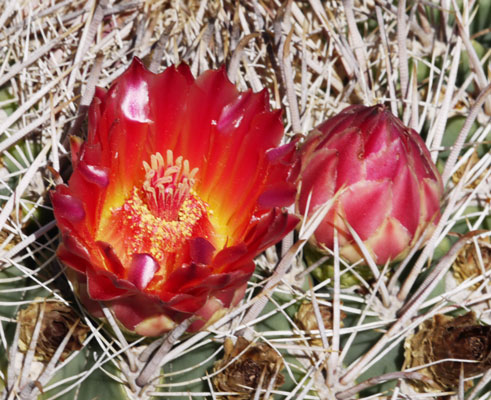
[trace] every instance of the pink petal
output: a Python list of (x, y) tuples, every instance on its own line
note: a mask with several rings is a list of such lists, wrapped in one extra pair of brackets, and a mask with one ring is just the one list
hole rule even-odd
[(358, 234), (362, 240), (368, 239), (378, 228), (391, 211), (392, 205), (392, 197), (391, 186), (388, 181), (376, 182), (369, 182), (363, 181), (349, 187), (343, 195), (340, 201), (348, 222)]
[(82, 175), (87, 181), (95, 184), (102, 188), (104, 188), (108, 185), (109, 181), (108, 170), (105, 168), (87, 164), (83, 159), (77, 165)]
[(151, 255), (147, 254), (133, 254), (130, 267), (128, 273), (128, 280), (134, 284), (138, 289), (143, 291), (148, 285), (153, 278), (155, 274), (160, 268), (159, 264)]
[(318, 151), (309, 161), (302, 175), (301, 182), (301, 190), (299, 198), (299, 212), (303, 215), (305, 214), (310, 193), (312, 193), (310, 202), (309, 215), (314, 212), (317, 207), (322, 205), (334, 196), (335, 190), (338, 164), (339, 158), (337, 150), (329, 149), (325, 148)]
[(387, 220), (387, 222), (378, 234), (371, 238), (368, 244), (375, 254), (375, 260), (378, 265), (383, 265), (388, 261), (394, 261), (400, 257), (402, 252), (407, 249), (412, 236), (400, 222), (391, 218)]
[(50, 192), (52, 204), (53, 204), (55, 215), (66, 219), (70, 221), (79, 222), (83, 220), (85, 216), (84, 208), (82, 202), (78, 199), (70, 195), (66, 194), (61, 194), (58, 190)]
[(418, 228), (420, 221), (420, 192), (417, 179), (407, 166), (399, 170), (394, 180), (392, 194), (393, 192), (393, 207), (392, 216), (402, 223), (403, 226), (409, 231), (411, 235), (415, 234)]

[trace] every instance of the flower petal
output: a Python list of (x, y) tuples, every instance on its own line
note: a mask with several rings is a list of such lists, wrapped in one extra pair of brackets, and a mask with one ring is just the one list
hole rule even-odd
[(95, 184), (102, 188), (106, 187), (109, 183), (109, 179), (108, 172), (106, 168), (96, 166), (87, 164), (83, 159), (78, 164), (79, 170), (82, 175), (87, 181)]
[(50, 192), (52, 204), (55, 209), (55, 213), (59, 218), (63, 218), (69, 221), (78, 222), (82, 221), (85, 217), (85, 213), (83, 205), (81, 201), (75, 197), (71, 195), (67, 194), (63, 194), (58, 191), (54, 191)]
[(215, 251), (215, 247), (207, 240), (201, 237), (197, 237), (190, 241), (190, 256), (194, 263), (199, 264), (203, 264), (207, 265), (211, 263), (213, 255)]
[(101, 273), (97, 273), (91, 269), (89, 267), (86, 271), (87, 277), (87, 287), (88, 293), (91, 299), (105, 301), (109, 300), (113, 300), (125, 295), (128, 294), (127, 289), (123, 289), (116, 287), (114, 283), (115, 279), (114, 280), (110, 278), (105, 274)]
[(117, 277), (122, 278), (125, 274), (125, 269), (122, 263), (111, 244), (101, 241), (97, 241), (96, 244), (104, 255), (105, 259), (105, 264), (110, 272), (114, 273)]
[(133, 254), (131, 264), (129, 268), (128, 275), (129, 281), (133, 283), (139, 290), (143, 290), (147, 287), (148, 283), (152, 280), (155, 274), (159, 269), (159, 264), (151, 255), (147, 254)]

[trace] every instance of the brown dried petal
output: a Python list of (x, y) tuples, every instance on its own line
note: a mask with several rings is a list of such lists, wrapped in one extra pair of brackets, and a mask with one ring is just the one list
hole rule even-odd
[(7, 251), (14, 247), (14, 246), (20, 242), (19, 236), (15, 235), (15, 236), (9, 238), (9, 234), (6, 230), (1, 230), (0, 233), (0, 248)]
[[(452, 175), (452, 180), (456, 185), (461, 180), (465, 173), (467, 168), (471, 168), (475, 166), (480, 160), (480, 159), (476, 151), (474, 151), (470, 158), (467, 162), (462, 164), (458, 170)], [(484, 179), (486, 171), (484, 171), (479, 177), (466, 186), (466, 188), (471, 189), (475, 189), (481, 182)]]
[[(247, 400), (259, 385), (262, 373), (264, 375), (262, 379), (262, 388), (266, 388), (276, 374), (275, 388), (280, 387), (284, 382), (284, 378), (280, 373), (283, 368), (283, 362), (282, 358), (275, 350), (265, 343), (253, 344), (242, 337), (238, 337), (236, 344), (234, 345), (231, 339), (227, 338), (224, 344), (225, 353), (223, 359), (216, 363), (214, 369), (216, 371), (223, 370), (213, 377), (213, 383), (216, 389), (221, 392), (235, 392), (239, 395), (222, 396), (218, 398), (225, 400), (231, 399), (236, 400)], [(239, 358), (230, 364), (231, 360), (238, 356), (240, 354)]]
[[(463, 365), (465, 379), (484, 372), (491, 368), (491, 326), (478, 325), (474, 313), (470, 312), (462, 316), (455, 318), (443, 315), (436, 315), (430, 320), (423, 322), (419, 328), (418, 332), (407, 339), (405, 343), (405, 361), (404, 368), (410, 368), (448, 358), (477, 361), (473, 363), (465, 363), (450, 361), (439, 363), (418, 371), (434, 381), (434, 384), (419, 382), (414, 382), (413, 385), (417, 391), (444, 391), (456, 389), (459, 382), (460, 372)], [(468, 381), (464, 387), (468, 388), (472, 386), (472, 382)]]
[[(479, 258), (474, 243), (468, 243), (459, 253), (453, 265), (453, 274), (456, 280), (460, 283), (470, 278), (478, 276), (483, 272)], [(482, 265), (487, 269), (491, 268), (491, 243), (489, 238), (487, 242), (479, 241), (479, 248), (482, 259)], [(476, 289), (480, 285), (477, 284), (472, 288)]]
[(59, 302), (53, 302), (51, 301), (43, 303), (38, 301), (29, 305), (26, 309), (20, 310), (18, 316), (18, 321), (21, 326), (19, 340), (19, 347), (21, 351), (26, 352), (30, 345), (33, 332), (39, 317), (41, 309), (44, 303), (44, 315), (41, 323), (41, 327), (35, 351), (35, 358), (40, 361), (46, 362), (50, 360), (64, 338), (73, 325), (78, 324), (64, 349), (60, 359), (63, 360), (72, 352), (80, 349), (89, 331), (88, 327), (79, 321), (78, 315), (69, 307)]
[[(295, 321), (298, 327), (308, 333), (319, 330), (318, 322), (315, 314), (313, 304), (310, 302), (305, 302), (301, 304), (301, 305), (295, 316)], [(318, 305), (319, 309), (325, 329), (333, 329), (333, 324), (332, 307), (324, 305)], [(322, 346), (322, 342), (320, 338), (318, 339), (311, 339), (310, 343), (315, 346)], [(344, 319), (347, 316), (341, 311), (340, 319)], [(341, 328), (343, 325), (342, 320), (341, 322)]]

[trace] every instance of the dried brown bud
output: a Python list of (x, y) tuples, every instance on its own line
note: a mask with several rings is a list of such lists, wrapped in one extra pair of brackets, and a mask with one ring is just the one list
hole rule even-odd
[[(421, 324), (417, 333), (407, 338), (405, 344), (405, 369), (411, 368), (445, 359), (459, 359), (476, 361), (472, 363), (452, 361), (442, 362), (422, 369), (418, 371), (432, 380), (434, 383), (415, 381), (412, 386), (419, 392), (428, 391), (444, 391), (456, 389), (459, 383), (460, 371), (463, 366), (465, 379), (481, 373), (491, 368), (491, 326), (478, 325), (474, 313), (470, 312), (462, 316), (456, 318), (438, 314)], [(467, 381), (465, 385), (466, 390), (472, 386), (472, 382)]]
[[(20, 310), (17, 319), (21, 326), (19, 340), (19, 347), (21, 351), (26, 352), (30, 345), (33, 333), (41, 311), (44, 304), (44, 312), (39, 335), (36, 345), (35, 356), (37, 360), (45, 362), (49, 361), (72, 326), (78, 324), (64, 349), (60, 359), (63, 360), (72, 352), (81, 349), (83, 342), (87, 336), (89, 329), (85, 324), (81, 323), (76, 313), (69, 307), (59, 302), (53, 301), (48, 301), (44, 303), (39, 301), (29, 305), (26, 309)], [(35, 300), (43, 300), (38, 298)]]
[[(312, 302), (303, 302), (301, 305), (295, 316), (295, 321), (299, 328), (303, 330), (309, 335), (313, 331), (318, 331), (319, 327)], [(333, 325), (332, 307), (324, 305), (319, 305), (319, 309), (325, 329), (332, 329)], [(319, 334), (311, 334), (316, 337), (309, 341), (314, 346), (322, 346), (322, 341)], [(344, 319), (347, 316), (341, 311), (340, 319)], [(342, 320), (341, 322), (341, 328), (343, 325)]]
[[(214, 367), (215, 371), (220, 371), (213, 379), (213, 383), (218, 391), (223, 392), (234, 392), (239, 393), (236, 395), (224, 396), (218, 397), (224, 400), (249, 400), (262, 380), (261, 387), (265, 389), (269, 386), (271, 380), (275, 379), (274, 387), (278, 389), (284, 382), (284, 378), (280, 373), (283, 368), (283, 361), (281, 355), (278, 353), (266, 343), (255, 344), (242, 337), (238, 337), (236, 344), (233, 344), (231, 339), (227, 338), (224, 344), (225, 353), (223, 359), (217, 362)], [(237, 360), (231, 361), (238, 356)]]
[(7, 250), (7, 251), (14, 247), (16, 244), (20, 242), (19, 236), (15, 235), (9, 235), (9, 233), (8, 232), (4, 230), (0, 230), (0, 249)]
[[(475, 150), (471, 155), (467, 162), (463, 163), (460, 167), (452, 176), (452, 180), (456, 185), (461, 180), (465, 173), (467, 168), (472, 169), (480, 160), (480, 158)], [(481, 182), (485, 178), (486, 170), (484, 170), (480, 175), (469, 184), (464, 187), (471, 189), (475, 189)]]
[[(488, 237), (488, 242), (482, 241), (478, 241), (480, 253), (482, 260), (482, 265), (474, 243), (467, 244), (459, 253), (453, 265), (453, 274), (456, 280), (461, 283), (467, 279), (481, 275), (483, 272), (482, 267), (487, 269), (491, 268), (491, 244)], [(480, 285), (476, 284), (474, 290)]]

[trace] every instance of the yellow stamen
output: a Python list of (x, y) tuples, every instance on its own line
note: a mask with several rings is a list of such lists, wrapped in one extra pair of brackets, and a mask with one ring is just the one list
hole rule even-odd
[(150, 163), (144, 162), (145, 180), (140, 188), (135, 187), (122, 206), (112, 211), (113, 217), (121, 221), (124, 234), (124, 246), (125, 257), (129, 259), (132, 253), (149, 253), (159, 262), (162, 268), (157, 274), (165, 277), (168, 262), (172, 264), (175, 257), (187, 257), (187, 250), (183, 252), (187, 241), (197, 234), (208, 239), (209, 215), (208, 205), (194, 192), (193, 187), (198, 168), (191, 169), (188, 161), (181, 156), (174, 158), (173, 152), (168, 150), (165, 159), (159, 152), (151, 156)]
[(151, 161), (150, 165), (144, 161), (145, 177), (145, 181), (143, 187), (149, 209), (159, 217), (169, 221), (177, 218), (179, 210), (186, 199), (189, 197), (191, 188), (194, 186), (196, 175), (199, 169), (195, 168), (190, 171), (189, 162), (181, 156), (174, 160), (172, 151), (168, 149), (167, 153), (166, 162), (160, 153), (151, 156)]

